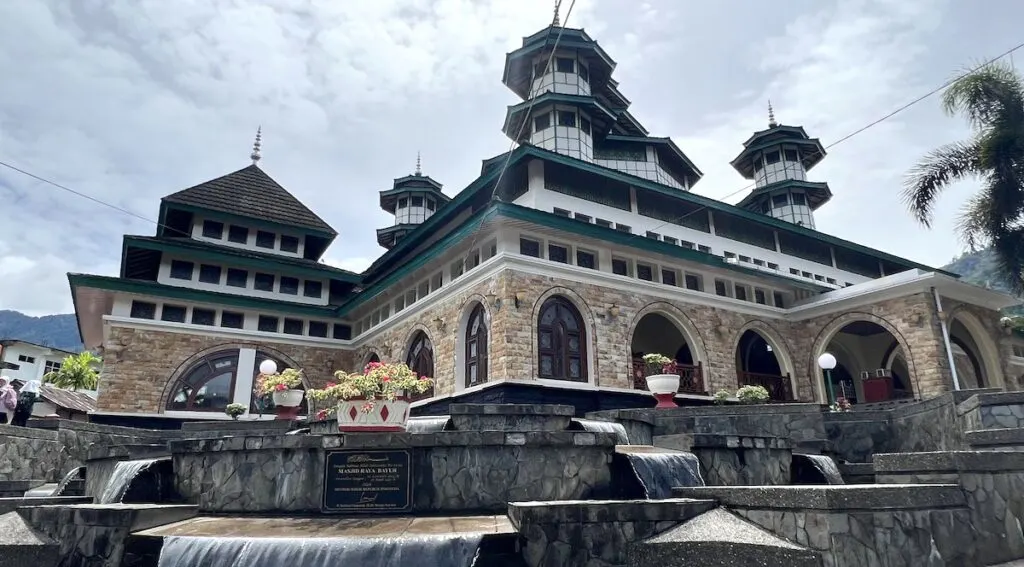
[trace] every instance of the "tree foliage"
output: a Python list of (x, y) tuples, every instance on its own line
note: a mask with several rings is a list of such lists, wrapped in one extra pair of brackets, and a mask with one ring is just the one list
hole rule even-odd
[(970, 178), (981, 181), (980, 190), (963, 205), (955, 227), (968, 247), (991, 246), (996, 254), (1001, 274), (1013, 291), (1024, 292), (1024, 168), (1024, 82), (1011, 66), (993, 63), (970, 72), (955, 81), (943, 94), (942, 105), (947, 114), (965, 116), (974, 131), (970, 140), (944, 145), (929, 153), (909, 173), (903, 193), (904, 200), (913, 216), (925, 226), (931, 227), (935, 204), (941, 192), (954, 182)]
[(102, 360), (91, 352), (85, 351), (76, 355), (69, 355), (62, 362), (59, 370), (47, 373), (44, 377), (44, 381), (60, 388), (75, 390), (94, 390), (97, 386), (99, 375), (98, 368)]

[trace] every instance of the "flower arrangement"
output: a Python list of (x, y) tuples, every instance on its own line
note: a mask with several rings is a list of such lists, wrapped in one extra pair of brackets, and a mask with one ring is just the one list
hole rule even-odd
[(732, 397), (733, 394), (729, 390), (721, 389), (714, 394), (714, 403), (717, 405), (724, 405), (728, 399)]
[(768, 390), (762, 386), (752, 385), (747, 385), (738, 389), (736, 393), (736, 397), (742, 404), (756, 404), (765, 402), (770, 398)]
[(645, 367), (645, 377), (654, 375), (667, 374), (676, 374), (677, 370), (675, 361), (668, 357), (657, 353), (649, 353), (642, 356)]
[(393, 401), (414, 393), (423, 393), (433, 385), (434, 380), (425, 376), (419, 376), (404, 363), (369, 362), (362, 373), (346, 373), (342, 371), (335, 372), (336, 382), (328, 383), (325, 388), (309, 390), (307, 394), (311, 400), (334, 402), (326, 409), (320, 410), (317, 414), (317, 419), (324, 419), (336, 410), (337, 402), (355, 399), (365, 401), (361, 408), (366, 413), (372, 411), (377, 400)]
[(829, 408), (831, 412), (846, 412), (852, 410), (852, 405), (849, 400), (845, 397), (837, 397), (835, 401)]
[(232, 403), (227, 405), (224, 412), (234, 420), (237, 420), (241, 415), (245, 413), (247, 409), (245, 405), (240, 403)]
[(275, 374), (259, 374), (256, 386), (256, 393), (261, 396), (271, 395), (275, 392), (281, 392), (297, 388), (302, 385), (303, 370), (289, 368)]

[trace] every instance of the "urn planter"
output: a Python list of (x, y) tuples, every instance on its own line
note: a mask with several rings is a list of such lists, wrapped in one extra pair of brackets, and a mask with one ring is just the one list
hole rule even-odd
[(674, 398), (680, 387), (680, 376), (676, 374), (658, 374), (645, 377), (648, 389), (654, 396), (658, 402), (655, 408), (677, 407)]
[(293, 420), (297, 419), (300, 408), (305, 392), (299, 389), (290, 389), (286, 390), (272, 392), (272, 399), (275, 404), (277, 419), (286, 420)]
[(343, 400), (338, 403), (336, 414), (339, 431), (345, 433), (370, 432), (403, 432), (409, 416), (410, 399), (406, 397), (400, 397), (392, 401), (378, 399), (370, 401), (360, 398)]

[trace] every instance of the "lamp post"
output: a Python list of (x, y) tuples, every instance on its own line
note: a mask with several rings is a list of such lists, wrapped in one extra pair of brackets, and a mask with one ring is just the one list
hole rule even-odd
[(824, 372), (828, 398), (828, 405), (832, 405), (835, 401), (831, 376), (831, 371), (836, 367), (837, 363), (835, 356), (830, 353), (826, 352), (819, 356), (817, 361), (819, 366)]

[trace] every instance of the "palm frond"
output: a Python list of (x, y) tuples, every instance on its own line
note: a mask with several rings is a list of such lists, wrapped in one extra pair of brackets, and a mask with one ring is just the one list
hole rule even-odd
[(1005, 231), (993, 238), (993, 247), (996, 252), (997, 261), (1007, 283), (1015, 293), (1020, 294), (1024, 293), (1024, 228), (1016, 227)]
[(963, 206), (955, 221), (955, 229), (969, 249), (974, 250), (984, 246), (989, 242), (988, 223), (992, 216), (991, 205), (987, 192), (984, 191), (970, 198)]
[(976, 175), (982, 172), (979, 159), (980, 153), (980, 146), (977, 140), (945, 145), (931, 152), (911, 170), (904, 184), (902, 199), (916, 219), (927, 227), (931, 226), (933, 208), (939, 193), (951, 183), (971, 175)]
[(1024, 109), (1024, 83), (1013, 68), (1005, 64), (996, 62), (966, 73), (947, 88), (942, 97), (943, 108), (949, 115), (964, 114), (976, 130), (981, 131), (988, 129), (1002, 115), (1014, 114), (1019, 115)]

